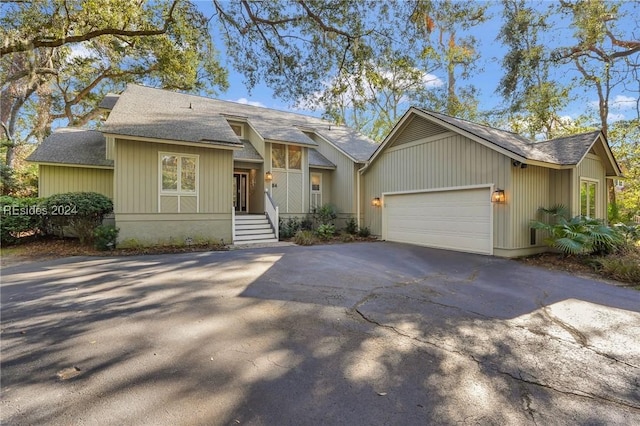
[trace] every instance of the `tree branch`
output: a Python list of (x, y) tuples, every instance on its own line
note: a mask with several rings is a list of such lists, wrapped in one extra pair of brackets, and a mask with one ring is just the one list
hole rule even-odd
[(165, 34), (173, 21), (173, 12), (179, 0), (175, 0), (170, 9), (169, 14), (161, 29), (149, 30), (125, 30), (117, 28), (105, 28), (88, 32), (84, 34), (53, 39), (41, 38), (37, 37), (29, 41), (20, 41), (0, 47), (0, 57), (11, 53), (24, 52), (39, 48), (53, 48), (62, 46), (71, 43), (84, 42), (103, 35), (116, 35), (130, 37), (139, 37)]

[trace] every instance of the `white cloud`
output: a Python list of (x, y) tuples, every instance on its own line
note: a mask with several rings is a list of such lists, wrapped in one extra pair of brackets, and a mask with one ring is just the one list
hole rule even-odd
[(625, 110), (635, 108), (638, 99), (629, 96), (623, 95), (616, 95), (612, 101), (610, 101), (611, 108), (618, 110)]
[(423, 83), (426, 88), (439, 87), (443, 86), (444, 85), (444, 81), (437, 76), (432, 74), (424, 74), (422, 79)]
[(251, 101), (246, 98), (243, 97), (236, 100), (232, 100), (232, 102), (259, 107), (261, 107), (265, 108), (266, 106), (262, 103), (258, 101)]
[(617, 121), (623, 120), (626, 118), (624, 114), (622, 113), (611, 113), (611, 111), (608, 115), (608, 122), (611, 123)]

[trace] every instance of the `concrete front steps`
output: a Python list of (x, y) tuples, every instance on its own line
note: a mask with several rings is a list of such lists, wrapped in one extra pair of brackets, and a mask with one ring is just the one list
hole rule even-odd
[(268, 220), (265, 215), (237, 215), (235, 217), (234, 244), (257, 244), (278, 242), (278, 241)]

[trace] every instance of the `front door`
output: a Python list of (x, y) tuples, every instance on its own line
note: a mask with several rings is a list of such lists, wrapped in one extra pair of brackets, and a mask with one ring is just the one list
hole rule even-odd
[(234, 175), (234, 181), (233, 199), (234, 207), (236, 212), (248, 212), (248, 173), (236, 172)]

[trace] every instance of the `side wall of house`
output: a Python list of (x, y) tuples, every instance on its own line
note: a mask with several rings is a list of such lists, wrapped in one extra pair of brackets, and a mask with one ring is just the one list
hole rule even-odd
[[(114, 151), (115, 166), (114, 187), (114, 197), (116, 226), (120, 228), (119, 241), (126, 243), (154, 244), (163, 243), (183, 244), (188, 238), (194, 241), (202, 240), (231, 242), (232, 237), (232, 217), (233, 159), (231, 150), (218, 149), (145, 142), (116, 139)], [(171, 196), (160, 196), (161, 169), (160, 164), (160, 152), (164, 153), (192, 155), (198, 158), (197, 197), (185, 197), (181, 200)], [(179, 204), (181, 213), (177, 213)]]
[(511, 220), (508, 245), (513, 251), (505, 252), (497, 251), (496, 255), (526, 255), (544, 251), (547, 249), (543, 242), (543, 236), (537, 231), (531, 231), (531, 221), (537, 218), (537, 212), (540, 207), (548, 207), (550, 203), (550, 174), (551, 170), (541, 167), (529, 165), (527, 168), (511, 167), (512, 177), (511, 195), (507, 197), (507, 204), (511, 211)]
[(513, 249), (511, 204), (512, 196), (511, 159), (461, 135), (450, 132), (443, 128), (438, 129), (422, 118), (415, 119), (400, 131), (364, 174), (362, 178), (362, 206), (364, 213), (364, 226), (368, 226), (374, 235), (381, 235), (381, 227), (382, 213), (381, 208), (372, 206), (370, 201), (375, 197), (381, 197), (382, 193), (489, 184), (505, 190), (507, 202), (503, 204), (494, 204), (494, 221), (493, 232), (494, 247), (501, 249)]
[(39, 175), (38, 188), (40, 197), (47, 197), (54, 194), (70, 192), (96, 192), (113, 199), (113, 182), (114, 171), (110, 169), (65, 166), (39, 165)]
[(581, 179), (586, 179), (597, 182), (597, 190), (596, 195), (597, 199), (596, 210), (596, 219), (607, 219), (607, 190), (606, 171), (601, 159), (597, 155), (589, 153), (585, 157), (578, 165), (576, 169), (575, 177), (572, 183), (573, 185), (572, 216), (580, 215), (580, 183)]

